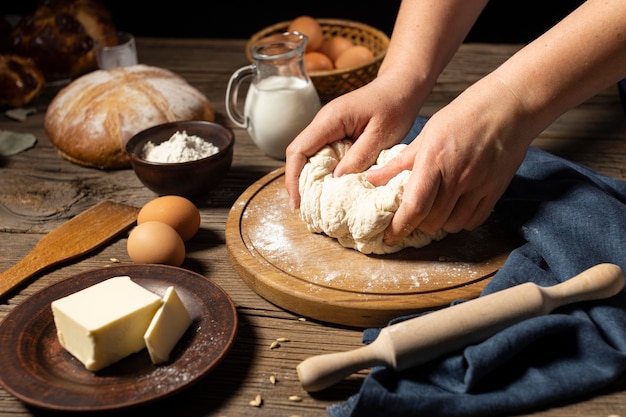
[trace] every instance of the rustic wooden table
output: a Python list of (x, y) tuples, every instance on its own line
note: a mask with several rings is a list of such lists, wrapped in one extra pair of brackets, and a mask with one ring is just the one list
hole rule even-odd
[[(224, 238), (225, 222), (232, 204), (249, 185), (284, 163), (266, 157), (254, 145), (246, 132), (233, 126), (224, 115), (224, 95), (228, 78), (235, 69), (247, 64), (244, 52), (245, 40), (179, 39), (141, 39), (137, 43), (140, 62), (169, 69), (181, 75), (209, 97), (216, 108), (219, 122), (233, 127), (237, 140), (233, 165), (228, 178), (199, 204), (202, 220), (201, 232), (188, 244), (188, 254), (184, 267), (210, 278), (229, 294), (237, 309), (239, 320), (238, 333), (231, 350), (213, 372), (185, 391), (144, 408), (142, 412), (195, 416), (323, 416), (328, 405), (342, 401), (357, 391), (366, 371), (361, 371), (325, 392), (310, 395), (302, 389), (294, 369), (305, 358), (325, 352), (347, 350), (361, 346), (362, 329), (345, 328), (303, 319), (264, 300), (243, 282), (230, 264)], [(37, 113), (21, 123), (0, 115), (0, 129), (34, 134), (38, 140), (35, 148), (0, 161), (0, 270), (5, 270), (23, 258), (45, 234), (100, 201), (109, 199), (139, 207), (156, 196), (138, 181), (131, 170), (106, 172), (77, 166), (60, 158), (45, 135), (43, 124), (46, 106), (55, 91), (50, 89), (36, 104)], [(535, 145), (584, 164), (614, 177), (626, 179), (626, 120), (620, 107), (616, 89), (611, 88), (562, 116), (536, 140)], [(429, 116), (475, 80), (495, 67), (518, 49), (518, 45), (465, 44), (439, 80), (422, 114)], [(106, 246), (88, 255), (45, 271), (0, 300), (0, 319), (34, 293), (59, 280), (87, 270), (111, 264), (112, 257), (130, 263), (125, 247), (126, 240), (123, 234)], [(605, 416), (623, 413), (626, 408), (625, 379), (619, 385), (576, 403), (563, 405), (547, 410), (534, 410), (533, 416)], [(43, 411), (27, 407), (0, 388), (0, 415), (43, 415)], [(271, 343), (282, 336), (291, 340), (277, 349), (270, 349)], [(263, 399), (262, 407), (253, 407), (249, 404), (259, 393)], [(298, 403), (289, 398), (294, 395), (302, 398)], [(275, 376), (277, 383), (270, 383), (270, 376)]]

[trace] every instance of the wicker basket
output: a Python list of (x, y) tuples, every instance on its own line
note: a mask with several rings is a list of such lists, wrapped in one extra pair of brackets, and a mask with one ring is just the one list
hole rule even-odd
[[(373, 52), (374, 58), (373, 62), (350, 68), (311, 72), (308, 74), (314, 84), (322, 102), (327, 102), (336, 97), (367, 84), (375, 78), (389, 43), (389, 38), (385, 33), (363, 23), (338, 19), (321, 19), (316, 19), (321, 24), (324, 39), (336, 36), (341, 36), (349, 39), (356, 45), (362, 45), (367, 47)], [(246, 54), (251, 63), (250, 48), (254, 42), (271, 34), (285, 32), (288, 28), (290, 21), (284, 21), (265, 28), (254, 34), (246, 44)]]

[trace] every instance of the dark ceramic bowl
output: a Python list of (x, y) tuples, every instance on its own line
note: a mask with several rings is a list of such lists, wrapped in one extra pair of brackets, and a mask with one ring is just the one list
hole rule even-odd
[[(160, 195), (179, 195), (185, 197), (193, 197), (208, 193), (213, 188), (219, 184), (226, 176), (232, 163), (235, 138), (231, 129), (216, 123), (205, 121), (178, 121), (154, 126), (136, 134), (127, 142), (126, 149), (131, 159), (131, 165), (138, 178), (147, 188)], [(219, 152), (213, 155), (192, 161), (182, 162), (156, 162), (148, 161), (142, 158), (144, 145), (150, 140), (156, 146), (168, 140), (177, 132), (185, 131), (189, 135), (197, 136), (211, 143), (219, 148)]]

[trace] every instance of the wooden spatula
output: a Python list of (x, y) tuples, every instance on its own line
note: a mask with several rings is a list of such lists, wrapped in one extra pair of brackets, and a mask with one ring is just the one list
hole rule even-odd
[(73, 218), (47, 234), (39, 241), (28, 255), (15, 265), (0, 274), (0, 297), (2, 297), (17, 286), (37, 273), (49, 267), (85, 254), (102, 245), (126, 229), (136, 221), (139, 208), (107, 200), (100, 203)]
[(313, 356), (300, 363), (297, 368), (299, 378), (304, 389), (313, 392), (325, 389), (360, 369), (385, 365), (397, 370), (402, 370), (425, 363), (433, 359), (474, 343), (481, 341), (501, 330), (525, 319), (549, 313), (557, 307), (576, 302), (606, 298), (617, 294), (624, 286), (624, 273), (617, 264), (599, 264), (562, 283), (549, 287), (542, 287), (530, 282), (519, 285), (383, 328), (375, 341), (368, 345), (349, 351)]

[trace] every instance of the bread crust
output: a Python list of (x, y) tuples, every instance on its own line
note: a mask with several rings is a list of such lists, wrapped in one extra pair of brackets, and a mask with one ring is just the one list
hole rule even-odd
[(181, 120), (200, 120), (215, 121), (214, 109), (208, 98), (178, 75), (166, 69), (139, 64), (135, 66), (95, 71), (79, 77), (60, 91), (50, 103), (45, 116), (45, 130), (49, 138), (62, 157), (76, 164), (103, 169), (117, 169), (130, 167), (130, 160), (125, 150), (126, 142), (135, 134), (147, 128), (164, 123)]
[(12, 52), (33, 59), (48, 81), (72, 78), (97, 68), (94, 46), (96, 41), (106, 45), (114, 45), (117, 41), (117, 33), (110, 11), (98, 0), (40, 0), (34, 11), (23, 16), (10, 34), (10, 47)]
[(0, 54), (0, 107), (20, 107), (29, 103), (39, 96), (45, 84), (44, 76), (32, 60), (17, 55), (9, 54)]

